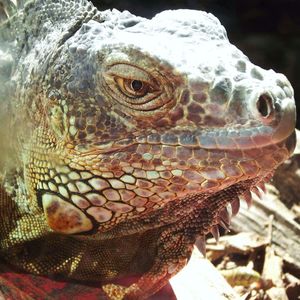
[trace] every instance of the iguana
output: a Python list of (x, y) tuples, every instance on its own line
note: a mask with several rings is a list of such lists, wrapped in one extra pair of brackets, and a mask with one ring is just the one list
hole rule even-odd
[[(231, 204), (232, 215), (238, 212), (240, 199), (251, 202), (251, 192), (258, 193), (277, 167), (294, 151), (295, 107), (292, 88), (285, 76), (252, 64), (244, 54), (229, 42), (225, 30), (216, 17), (206, 12), (189, 10), (164, 11), (151, 19), (147, 19), (115, 10), (99, 11), (87, 0), (40, 0), (14, 3), (8, 0), (1, 2), (0, 14), (1, 146), (0, 241), (2, 258), (22, 271), (74, 280), (100, 282), (110, 299), (145, 299), (160, 289), (187, 263), (197, 237), (201, 240), (209, 231), (218, 237), (218, 224), (227, 228), (229, 220), (228, 208)], [(137, 275), (137, 280), (127, 287), (107, 282)]]

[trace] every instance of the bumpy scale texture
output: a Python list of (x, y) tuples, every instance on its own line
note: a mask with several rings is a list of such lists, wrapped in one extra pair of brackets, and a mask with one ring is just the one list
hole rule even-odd
[(229, 224), (228, 206), (234, 214), (238, 212), (240, 198), (251, 202), (251, 192), (258, 193), (280, 163), (289, 157), (294, 148), (295, 107), (292, 88), (285, 76), (253, 65), (246, 56), (229, 42), (225, 30), (214, 16), (205, 12), (188, 10), (164, 11), (150, 20), (115, 10), (98, 11), (86, 0), (38, 0), (25, 3), (17, 1), (18, 8), (8, 1), (0, 7), (0, 97), (1, 133), (0, 253), (2, 258), (26, 272), (75, 280), (107, 282), (129, 277), (139, 278), (128, 287), (105, 283), (103, 287), (110, 299), (143, 299), (155, 293), (186, 264), (196, 239), (210, 232), (218, 237), (218, 223), (225, 227)]

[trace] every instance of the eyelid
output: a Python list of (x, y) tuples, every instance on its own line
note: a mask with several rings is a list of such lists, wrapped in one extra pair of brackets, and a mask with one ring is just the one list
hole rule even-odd
[[(164, 93), (165, 89), (164, 83), (169, 81), (164, 81), (164, 77), (157, 70), (153, 69), (149, 70), (149, 72), (137, 66), (130, 65), (125, 63), (116, 63), (105, 67), (105, 69), (100, 71), (99, 74), (104, 80), (100, 79), (104, 84), (105, 89), (113, 99), (121, 104), (125, 107), (128, 107), (135, 111), (142, 111), (144, 112), (157, 109), (163, 106), (168, 102), (170, 102), (170, 98), (161, 98), (160, 95)], [(128, 83), (132, 80), (137, 80), (143, 82), (145, 88), (140, 92), (132, 92)], [(124, 86), (124, 82), (127, 82), (127, 90)]]
[(118, 65), (114, 65), (109, 68), (108, 75), (112, 76), (113, 77), (119, 77), (130, 80), (138, 80), (142, 81), (151, 85), (153, 85), (153, 79), (148, 73), (143, 70), (133, 66), (125, 64), (116, 64)]

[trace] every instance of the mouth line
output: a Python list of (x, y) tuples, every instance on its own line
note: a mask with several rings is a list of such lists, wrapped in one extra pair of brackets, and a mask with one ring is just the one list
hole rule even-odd
[(138, 138), (137, 141), (141, 143), (156, 144), (171, 146), (181, 146), (191, 148), (198, 148), (210, 150), (212, 149), (219, 150), (249, 150), (255, 148), (259, 148), (281, 143), (287, 139), (293, 134), (294, 130), (290, 132), (278, 139), (275, 136), (275, 132), (273, 128), (269, 126), (257, 126), (255, 127), (250, 127), (246, 128), (242, 127), (217, 128), (213, 130), (203, 130), (197, 129), (193, 131), (184, 129), (180, 132), (174, 130), (162, 134), (154, 133), (142, 138)]
[(138, 137), (127, 138), (114, 141), (94, 143), (94, 150), (86, 150), (75, 147), (75, 150), (79, 150), (81, 155), (86, 156), (92, 154), (110, 154), (121, 150), (125, 150), (133, 146), (144, 145), (153, 145), (175, 147), (181, 147), (191, 149), (196, 149), (226, 151), (244, 151), (278, 145), (285, 143), (289, 152), (292, 153), (295, 147), (295, 129), (283, 139), (279, 140), (274, 140), (272, 134), (272, 129), (268, 127), (263, 127), (264, 130), (261, 133), (257, 127), (248, 128), (243, 131), (221, 129), (219, 130), (207, 132), (192, 131), (173, 132), (169, 132), (161, 134), (155, 133)]

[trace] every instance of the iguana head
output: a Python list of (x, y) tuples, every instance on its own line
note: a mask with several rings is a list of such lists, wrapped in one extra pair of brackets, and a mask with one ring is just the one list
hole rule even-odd
[[(33, 73), (44, 72), (38, 83), (25, 89), (26, 97), (31, 99), (35, 109), (28, 113), (34, 124), (32, 138), (28, 140), (25, 168), (27, 188), (32, 199), (41, 207), (51, 228), (56, 231), (68, 234), (109, 230), (119, 223), (127, 220), (144, 217), (173, 203), (178, 203), (191, 194), (211, 195), (221, 190), (237, 184), (241, 185), (240, 196), (249, 200), (250, 190), (255, 191), (291, 153), (294, 147), (295, 107), (292, 88), (286, 77), (271, 70), (267, 71), (251, 63), (245, 55), (228, 41), (225, 30), (214, 16), (204, 12), (187, 10), (165, 11), (150, 20), (113, 10), (102, 13), (101, 20), (91, 20), (79, 26), (59, 47), (54, 49), (46, 61), (36, 65)], [(41, 55), (43, 49), (32, 49)]]

